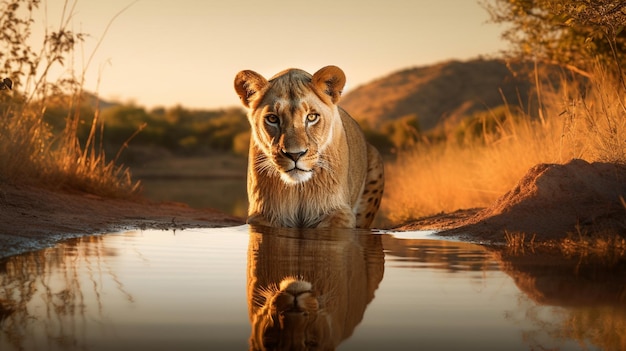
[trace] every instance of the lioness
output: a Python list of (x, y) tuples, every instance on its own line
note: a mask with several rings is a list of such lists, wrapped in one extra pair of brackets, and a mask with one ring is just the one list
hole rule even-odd
[(234, 85), (243, 105), (247, 108), (251, 131), (247, 185), (249, 202), (248, 223), (276, 227), (304, 227), (369, 228), (379, 207), (384, 185), (382, 159), (377, 150), (367, 143), (359, 126), (345, 111), (337, 106), (345, 81), (345, 75), (339, 67), (327, 66), (312, 75), (299, 69), (287, 69), (268, 80), (256, 72), (245, 70), (236, 75)]

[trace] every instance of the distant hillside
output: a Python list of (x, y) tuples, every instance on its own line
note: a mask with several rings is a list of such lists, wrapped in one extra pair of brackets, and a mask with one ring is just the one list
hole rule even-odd
[(464, 62), (450, 61), (429, 66), (406, 69), (358, 87), (348, 93), (342, 98), (340, 105), (359, 121), (365, 121), (372, 128), (378, 127), (383, 122), (407, 116), (416, 116), (423, 131), (430, 130), (444, 120), (457, 121), (464, 116), (504, 104), (503, 95), (510, 104), (519, 104), (520, 99), (525, 107), (530, 84), (522, 79), (515, 78), (503, 61), (478, 59)]
[(83, 98), (85, 103), (89, 106), (93, 108), (97, 107), (102, 110), (112, 107), (115, 107), (121, 105), (119, 102), (109, 101), (103, 99), (95, 94), (88, 92), (84, 92)]

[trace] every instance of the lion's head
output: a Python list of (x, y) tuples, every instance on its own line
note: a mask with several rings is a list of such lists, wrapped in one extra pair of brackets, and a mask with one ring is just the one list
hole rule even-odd
[(331, 322), (323, 307), (320, 298), (313, 288), (311, 283), (291, 277), (285, 277), (278, 286), (271, 285), (261, 290), (255, 302), (258, 308), (258, 313), (253, 316), (252, 324), (251, 349), (256, 350), (292, 350), (325, 349), (322, 344), (330, 342)]
[(245, 70), (236, 75), (234, 83), (235, 89), (248, 113), (251, 130), (247, 180), (248, 198), (248, 223), (274, 227), (325, 228), (369, 228), (378, 209), (384, 186), (382, 157), (372, 145), (368, 144), (358, 124), (348, 113), (337, 106), (345, 81), (345, 76), (342, 70), (335, 66), (326, 66), (312, 75), (298, 69), (289, 69), (278, 74), (268, 80), (256, 72)]
[(299, 69), (290, 69), (279, 73), (268, 80), (257, 73), (249, 70), (239, 72), (235, 79), (235, 88), (244, 106), (249, 109), (249, 121), (251, 125), (253, 144), (261, 152), (256, 155), (259, 168), (272, 172), (278, 172), (282, 180), (289, 185), (309, 181), (319, 167), (325, 167), (325, 151), (333, 141), (334, 136), (342, 127), (337, 103), (345, 82), (345, 76), (342, 70), (334, 66), (327, 66), (312, 75)]

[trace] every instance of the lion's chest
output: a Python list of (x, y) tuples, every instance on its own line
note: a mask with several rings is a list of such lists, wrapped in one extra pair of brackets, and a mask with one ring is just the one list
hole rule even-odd
[(316, 227), (328, 214), (348, 205), (349, 197), (343, 189), (341, 184), (323, 179), (324, 173), (318, 173), (310, 180), (301, 184), (289, 185), (278, 179), (263, 179), (264, 186), (253, 187), (253, 195), (250, 199), (252, 210), (263, 214), (272, 224), (287, 227)]

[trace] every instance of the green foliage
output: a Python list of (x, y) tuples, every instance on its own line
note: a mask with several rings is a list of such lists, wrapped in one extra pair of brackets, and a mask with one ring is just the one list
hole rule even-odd
[(626, 25), (626, 5), (623, 1), (613, 0), (583, 0), (579, 1), (561, 0), (484, 0), (483, 4), (490, 14), (493, 22), (508, 25), (501, 36), (512, 44), (511, 55), (517, 58), (534, 59), (567, 67), (579, 73), (588, 74), (596, 61), (603, 65), (613, 67), (617, 73), (625, 62), (626, 36), (624, 29)]
[(456, 142), (462, 145), (469, 144), (474, 144), (478, 142), (487, 142), (491, 139), (501, 137), (502, 131), (505, 123), (511, 123), (523, 118), (530, 118), (529, 116), (523, 117), (517, 115), (511, 106), (502, 105), (487, 111), (479, 111), (467, 117), (457, 124), (452, 132), (452, 136)]
[(363, 130), (366, 140), (375, 147), (382, 153), (385, 154), (392, 153), (395, 149), (395, 145), (391, 140), (389, 136), (377, 130), (369, 128), (363, 128)]
[(419, 117), (415, 114), (409, 114), (393, 120), (388, 121), (383, 124), (381, 129), (383, 134), (387, 136), (396, 149), (403, 149), (413, 145), (420, 139), (420, 134)]
[(360, 121), (366, 140), (378, 149), (381, 153), (386, 154), (393, 153), (407, 148), (415, 144), (422, 137), (417, 114), (410, 114), (399, 118), (386, 121), (382, 123), (381, 127), (377, 129), (371, 128), (369, 124), (366, 120)]
[[(127, 104), (117, 104), (102, 110), (99, 117), (104, 125), (104, 131), (101, 135), (101, 140), (106, 150), (114, 151), (116, 146), (125, 144), (132, 138), (130, 145), (131, 153), (133, 146), (160, 147), (178, 154), (193, 154), (211, 150), (229, 151), (234, 150), (236, 137), (250, 129), (244, 112), (238, 108), (222, 110), (190, 110), (178, 105), (172, 108), (156, 108), (150, 111), (133, 103)], [(61, 130), (68, 112), (65, 104), (52, 104), (46, 111), (45, 120), (57, 133)], [(92, 125), (95, 114), (94, 107), (88, 104), (88, 99), (82, 99), (86, 101), (80, 106), (82, 119), (79, 124), (78, 137), (82, 144), (87, 140), (90, 130), (86, 126)]]
[[(129, 149), (122, 154), (124, 161), (132, 161), (133, 157), (124, 157), (125, 153), (132, 153), (133, 147), (158, 147), (180, 155), (200, 154), (209, 151), (228, 151), (241, 156), (247, 156), (250, 137), (250, 128), (245, 112), (239, 108), (233, 108), (218, 110), (193, 110), (178, 106), (170, 108), (159, 107), (149, 111), (142, 107), (132, 103), (126, 104), (115, 104), (102, 110), (99, 118), (104, 125), (104, 131), (101, 135), (101, 141), (111, 157), (115, 156), (115, 147), (127, 143), (132, 136), (132, 140), (128, 145)], [(384, 154), (410, 147), (422, 137), (417, 115), (411, 114), (397, 119), (384, 122), (380, 129), (368, 128), (367, 122), (361, 122), (366, 139)], [(52, 127), (53, 134), (60, 133), (64, 127), (68, 112), (64, 98), (50, 99), (44, 120)], [(83, 145), (88, 138), (93, 119), (96, 114), (92, 99), (86, 96), (79, 108), (81, 117), (78, 127), (78, 138)]]

